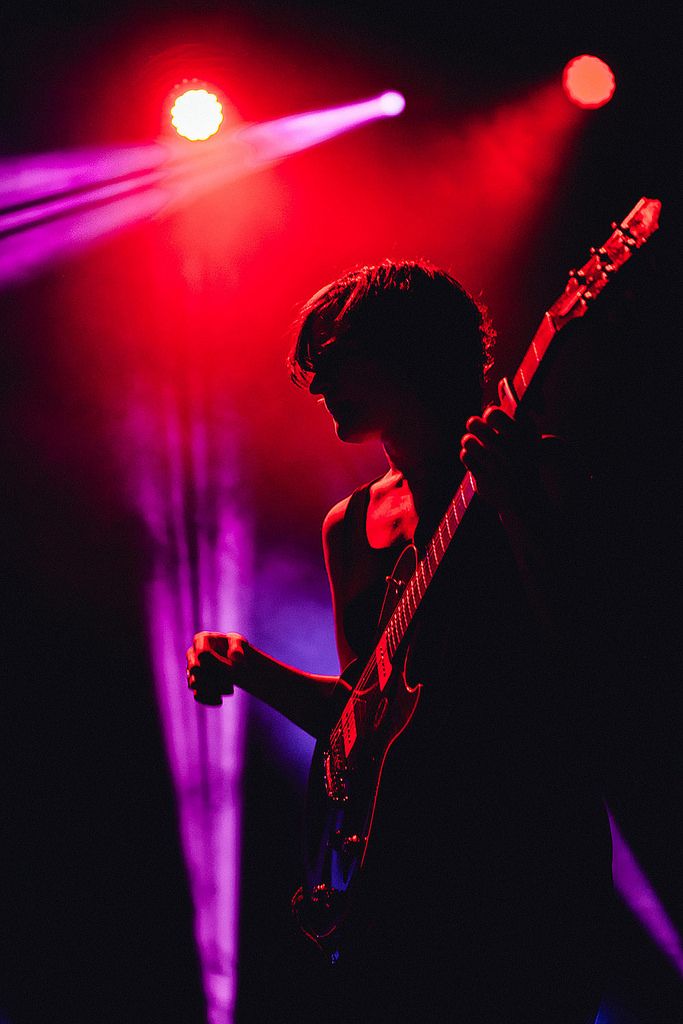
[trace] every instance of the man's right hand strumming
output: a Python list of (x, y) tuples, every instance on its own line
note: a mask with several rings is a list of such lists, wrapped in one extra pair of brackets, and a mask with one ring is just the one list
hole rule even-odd
[(239, 677), (245, 673), (245, 650), (248, 641), (239, 633), (222, 633), (202, 631), (196, 634), (186, 654), (188, 686), (199, 703), (215, 706), (222, 704), (222, 696), (232, 694), (234, 685), (244, 685)]

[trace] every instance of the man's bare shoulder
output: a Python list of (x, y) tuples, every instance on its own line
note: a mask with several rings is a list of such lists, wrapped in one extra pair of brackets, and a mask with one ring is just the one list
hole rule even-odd
[(326, 551), (332, 550), (338, 547), (343, 531), (343, 522), (347, 511), (351, 496), (349, 495), (334, 505), (325, 516), (322, 526), (322, 531), (323, 545)]
[[(352, 495), (349, 495), (334, 505), (325, 516), (322, 527), (323, 546), (326, 553), (335, 552), (340, 548), (344, 530), (344, 521)], [(371, 499), (375, 502), (383, 496), (394, 487), (396, 474), (389, 470), (383, 476), (374, 480), (368, 485), (371, 490)]]

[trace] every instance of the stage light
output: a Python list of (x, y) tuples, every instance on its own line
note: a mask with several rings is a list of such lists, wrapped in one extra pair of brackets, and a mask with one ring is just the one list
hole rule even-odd
[(584, 109), (596, 109), (605, 105), (612, 97), (616, 87), (614, 74), (608, 65), (598, 57), (584, 54), (573, 59), (566, 65), (563, 74), (563, 85), (566, 95), (575, 105)]
[(177, 98), (171, 110), (171, 121), (179, 135), (192, 141), (203, 141), (216, 134), (223, 120), (223, 114), (222, 105), (216, 96), (205, 89), (189, 89)]
[(379, 97), (379, 104), (381, 109), (386, 116), (396, 116), (403, 112), (405, 108), (406, 102), (402, 94), (395, 91), (387, 91)]
[[(221, 102), (194, 79), (181, 95), (174, 91), (173, 122), (177, 132), (194, 141), (208, 138), (220, 127), (227, 109), (228, 130), (206, 147), (189, 146), (181, 139), (164, 137), (155, 143), (129, 147), (121, 146), (99, 150), (55, 153), (0, 160), (0, 286), (25, 277), (63, 254), (74, 252), (129, 225), (176, 210), (192, 200), (283, 159), (373, 121), (398, 115), (404, 109), (405, 99), (394, 91), (343, 106), (305, 112), (245, 126), (236, 124), (224, 97)], [(199, 112), (199, 125), (188, 115)]]

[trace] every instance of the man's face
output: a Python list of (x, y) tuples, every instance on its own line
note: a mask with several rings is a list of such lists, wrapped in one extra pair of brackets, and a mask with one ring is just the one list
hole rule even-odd
[(335, 424), (336, 433), (340, 440), (351, 443), (358, 443), (380, 437), (388, 422), (391, 391), (387, 380), (387, 376), (380, 363), (349, 337), (331, 339), (321, 350), (315, 361), (316, 367), (309, 389), (311, 394), (320, 395)]

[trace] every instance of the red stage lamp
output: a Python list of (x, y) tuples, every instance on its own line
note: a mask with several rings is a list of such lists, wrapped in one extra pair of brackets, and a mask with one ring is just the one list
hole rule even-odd
[(563, 85), (565, 93), (572, 103), (584, 109), (596, 109), (605, 105), (612, 97), (616, 87), (614, 74), (608, 65), (598, 57), (584, 54), (573, 59), (566, 65), (563, 74)]
[(216, 95), (203, 88), (187, 90), (177, 97), (171, 110), (171, 121), (179, 135), (192, 141), (202, 141), (207, 139), (218, 131), (223, 120), (223, 108)]

